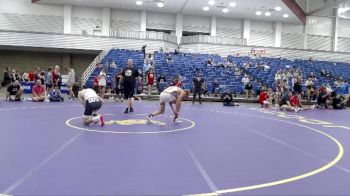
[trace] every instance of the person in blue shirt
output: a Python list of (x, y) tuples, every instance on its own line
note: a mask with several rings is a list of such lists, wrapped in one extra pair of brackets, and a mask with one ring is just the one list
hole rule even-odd
[(347, 80), (344, 80), (341, 85), (340, 92), (339, 94), (343, 97), (344, 97), (344, 103), (347, 103), (349, 99), (349, 85)]
[(56, 84), (54, 87), (54, 91), (53, 89), (49, 94), (49, 98), (50, 102), (63, 102), (64, 100), (64, 99), (61, 94), (61, 91), (60, 91), (58, 86)]

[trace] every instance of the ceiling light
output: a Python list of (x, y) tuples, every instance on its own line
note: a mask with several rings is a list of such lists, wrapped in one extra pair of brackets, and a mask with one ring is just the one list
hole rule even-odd
[(142, 5), (144, 3), (141, 1), (136, 1), (137, 6), (138, 5)]
[(214, 6), (215, 2), (214, 0), (209, 0), (208, 3), (208, 4), (212, 6), (213, 4)]
[(222, 12), (226, 13), (230, 10), (228, 8), (224, 8), (223, 7)]
[(235, 7), (236, 5), (236, 3), (234, 2), (230, 2), (229, 5), (231, 7)]
[(265, 16), (270, 16), (272, 14), (269, 12), (265, 12)]
[(281, 11), (282, 9), (282, 8), (277, 6), (278, 7), (273, 8), (277, 11)]
[(208, 11), (209, 9), (209, 7), (203, 7), (204, 12), (205, 11)]
[(163, 7), (164, 5), (164, 3), (162, 2), (158, 2), (157, 5), (159, 7)]
[(257, 15), (259, 16), (263, 13), (261, 11), (257, 11), (256, 14)]
[(284, 18), (288, 18), (290, 16), (288, 14), (284, 14), (283, 16)]

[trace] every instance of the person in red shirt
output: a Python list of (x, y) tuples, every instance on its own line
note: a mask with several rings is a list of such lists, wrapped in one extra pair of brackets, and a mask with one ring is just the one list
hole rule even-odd
[(259, 103), (260, 103), (262, 108), (268, 108), (270, 104), (268, 100), (267, 100), (269, 96), (268, 95), (265, 88), (263, 88), (262, 91), (259, 96)]
[(34, 81), (35, 76), (34, 75), (33, 71), (30, 71), (28, 74), (29, 81)]
[(303, 107), (303, 106), (300, 101), (298, 96), (298, 92), (294, 92), (292, 96), (291, 96), (289, 101), (290, 101), (291, 106), (296, 108), (295, 111), (298, 112), (299, 110), (303, 110), (314, 109), (316, 105), (314, 105), (310, 107)]
[(94, 77), (93, 82), (93, 91), (94, 89), (96, 93), (99, 93), (99, 79), (98, 75)]
[(42, 84), (40, 79), (38, 79), (35, 86), (33, 86), (32, 91), (33, 96), (32, 100), (35, 102), (41, 102), (45, 100), (45, 89), (43, 85)]
[(148, 88), (148, 95), (151, 95), (152, 86), (153, 86), (155, 79), (155, 75), (153, 70), (151, 69), (147, 75), (147, 79), (146, 77)]

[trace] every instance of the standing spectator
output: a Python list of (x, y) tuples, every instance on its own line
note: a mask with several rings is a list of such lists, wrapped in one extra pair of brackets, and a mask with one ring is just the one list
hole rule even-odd
[(98, 86), (99, 86), (100, 97), (103, 99), (104, 99), (105, 92), (105, 88), (107, 84), (107, 75), (104, 69), (103, 68), (99, 74), (98, 78), (99, 78)]
[(33, 96), (32, 100), (35, 102), (41, 102), (45, 100), (45, 89), (42, 84), (40, 79), (38, 79), (35, 86), (33, 86), (32, 91)]
[(344, 80), (342, 83), (341, 87), (341, 91), (340, 95), (344, 98), (344, 101), (342, 101), (346, 104), (348, 102), (349, 98), (349, 85), (347, 80)]
[(116, 75), (114, 79), (115, 80), (114, 84), (115, 82), (115, 92), (117, 96), (116, 98), (116, 102), (117, 101), (121, 100), (119, 101), (123, 102), (123, 96), (122, 98), (123, 92), (123, 74), (122, 76), (123, 70), (120, 70)]
[(9, 71), (9, 68), (7, 67), (6, 66), (3, 72), (3, 77), (2, 86), (4, 86), (4, 87), (10, 84), (11, 83), (11, 79)]
[(46, 90), (47, 94), (51, 94), (49, 93), (52, 91), (53, 85), (53, 78), (52, 67), (48, 68), (46, 76), (46, 81), (45, 86), (46, 84)]
[(252, 92), (253, 86), (252, 88), (252, 83), (249, 81), (245, 86), (245, 90), (246, 96), (244, 97), (249, 98), (253, 97), (252, 96)]
[(9, 85), (7, 89), (7, 93), (5, 98), (6, 102), (7, 100), (12, 101), (21, 101), (23, 97), (22, 98), (23, 91), (18, 80), (16, 80), (11, 84)]
[(15, 69), (12, 69), (10, 77), (11, 79), (11, 83), (12, 83), (17, 80), (20, 81), (20, 77), (18, 73)]
[(69, 98), (75, 98), (75, 96), (73, 92), (73, 86), (75, 83), (75, 74), (74, 69), (73, 69), (70, 67), (68, 67), (68, 75), (67, 82), (68, 92)]
[(124, 113), (133, 112), (134, 110), (132, 106), (132, 99), (134, 95), (135, 85), (136, 81), (134, 80), (139, 77), (139, 73), (137, 69), (133, 67), (133, 61), (132, 59), (128, 59), (127, 63), (127, 67), (125, 68), (124, 69), (122, 73), (123, 77), (124, 89), (124, 98), (129, 101), (127, 101), (127, 107)]
[(57, 64), (54, 68), (53, 72), (52, 70), (52, 75), (53, 85), (58, 85), (59, 89), (60, 89), (62, 81), (61, 82), (61, 78), (60, 69), (58, 65)]
[(95, 94), (99, 94), (99, 76), (98, 75), (94, 77), (93, 82), (93, 90), (97, 93)]
[(294, 82), (293, 89), (293, 93), (295, 93), (299, 100), (301, 100), (302, 90), (302, 86), (301, 82), (302, 82), (300, 77), (297, 77), (296, 81)]
[(148, 88), (148, 95), (151, 95), (151, 92), (155, 79), (154, 71), (151, 69), (147, 75), (146, 80)]
[(204, 80), (201, 76), (200, 73), (197, 72), (195, 77), (194, 77), (192, 82), (193, 90), (193, 97), (192, 104), (196, 103), (195, 102), (196, 97), (197, 93), (199, 97), (199, 103), (202, 104), (202, 97), (201, 99), (202, 91), (202, 87)]
[(142, 46), (141, 51), (143, 52), (144, 56), (145, 59), (146, 57), (146, 49), (147, 45), (145, 44), (146, 45)]

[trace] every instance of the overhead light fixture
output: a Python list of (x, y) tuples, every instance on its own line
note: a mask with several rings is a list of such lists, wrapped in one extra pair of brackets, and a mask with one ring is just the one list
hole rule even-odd
[(256, 14), (257, 15), (259, 16), (263, 13), (261, 11), (257, 11)]
[(236, 5), (236, 3), (234, 2), (230, 2), (229, 5), (231, 7), (235, 7)]
[(204, 12), (205, 11), (208, 11), (209, 9), (209, 7), (203, 7)]
[(226, 13), (230, 10), (227, 8), (223, 8), (222, 11), (224, 13)]
[(283, 17), (284, 18), (288, 18), (290, 16), (288, 14), (284, 14)]
[(282, 8), (277, 6), (277, 7), (274, 8), (276, 12), (277, 11), (281, 11), (282, 9)]
[(270, 16), (271, 14), (271, 13), (267, 11), (266, 13), (265, 11), (265, 16)]
[(141, 1), (136, 1), (136, 5), (142, 5), (144, 3)]
[(208, 4), (212, 6), (215, 5), (215, 1), (213, 0), (209, 0), (208, 3)]
[(162, 2), (158, 2), (156, 5), (159, 7), (163, 7), (164, 5), (164, 3)]

